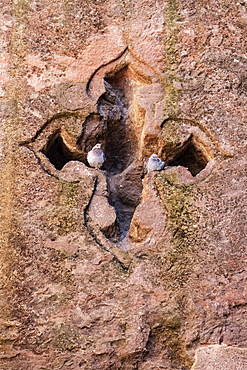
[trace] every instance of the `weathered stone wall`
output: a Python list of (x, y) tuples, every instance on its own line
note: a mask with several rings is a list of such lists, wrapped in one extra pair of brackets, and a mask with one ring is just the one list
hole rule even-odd
[[(246, 147), (247, 87), (246, 80), (247, 52), (246, 48), (247, 8), (245, 1), (215, 0), (195, 1), (161, 0), (39, 0), (2, 0), (0, 13), (1, 61), (0, 96), (1, 219), (0, 228), (1, 291), (0, 308), (1, 337), (0, 370), (83, 369), (87, 370), (126, 369), (152, 370), (156, 369), (243, 370), (247, 368), (246, 281), (246, 207), (247, 171)], [(86, 154), (96, 142), (102, 143), (106, 156), (105, 167), (101, 171), (90, 168), (86, 160)], [(169, 165), (167, 170), (145, 174), (145, 161), (153, 153), (157, 153)]]

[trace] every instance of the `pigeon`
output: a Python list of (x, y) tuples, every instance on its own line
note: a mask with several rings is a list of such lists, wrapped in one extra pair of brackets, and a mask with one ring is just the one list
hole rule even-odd
[(160, 160), (156, 154), (152, 154), (147, 160), (146, 166), (147, 172), (148, 173), (152, 171), (158, 171), (164, 169), (164, 168), (166, 164), (161, 159)]
[(101, 168), (104, 162), (105, 158), (103, 151), (101, 149), (101, 144), (97, 143), (88, 153), (87, 156), (87, 160), (90, 166), (97, 169)]

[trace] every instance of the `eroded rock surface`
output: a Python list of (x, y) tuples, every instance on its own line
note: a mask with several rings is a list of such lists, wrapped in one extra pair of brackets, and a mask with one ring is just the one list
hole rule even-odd
[(199, 348), (196, 355), (197, 359), (195, 364), (193, 367), (194, 370), (198, 369), (207, 370), (220, 369), (218, 370), (225, 369), (230, 369), (234, 370), (243, 369), (247, 366), (247, 360), (246, 349), (235, 347), (212, 345), (213, 346), (201, 347)]
[[(133, 0), (17, 1), (4, 0), (1, 5), (0, 158), (1, 180), (0, 195), (1, 212), (0, 235), (1, 288), (0, 311), (0, 369), (5, 370), (26, 369), (143, 370), (174, 369), (179, 370), (246, 369), (247, 328), (246, 321), (246, 234), (247, 144), (246, 121), (247, 112), (246, 53), (247, 8), (245, 2), (222, 1)], [(86, 159), (87, 153), (99, 141), (107, 157), (102, 170), (91, 169)], [(167, 170), (145, 174), (145, 160), (154, 152), (169, 166)]]

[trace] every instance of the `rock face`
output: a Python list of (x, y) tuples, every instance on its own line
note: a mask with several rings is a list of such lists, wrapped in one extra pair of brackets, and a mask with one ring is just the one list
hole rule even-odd
[[(0, 334), (1, 338), (0, 370), (28, 369), (141, 370), (174, 369), (178, 370), (247, 369), (246, 217), (247, 160), (246, 155), (247, 79), (246, 75), (247, 59), (246, 41), (247, 9), (245, 2), (176, 0), (90, 0), (56, 1), (4, 0), (1, 5), (0, 160), (1, 178), (0, 196), (1, 212), (0, 234), (1, 286)], [(88, 151), (97, 143), (101, 143), (106, 158), (102, 170), (89, 168), (86, 159)], [(168, 170), (145, 173), (145, 160), (154, 152), (168, 165)]]

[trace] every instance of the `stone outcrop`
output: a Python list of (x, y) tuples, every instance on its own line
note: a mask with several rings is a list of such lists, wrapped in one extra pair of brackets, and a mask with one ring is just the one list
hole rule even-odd
[[(247, 167), (246, 148), (247, 87), (246, 80), (247, 55), (246, 48), (247, 10), (246, 2), (175, 0), (89, 0), (57, 1), (5, 0), (1, 3), (0, 159), (1, 178), (0, 196), (1, 212), (0, 235), (1, 254), (0, 370), (24, 369), (145, 370), (171, 369), (182, 370), (245, 370), (247, 362), (246, 287), (246, 210)], [(107, 157), (101, 170), (92, 169), (87, 162), (87, 153), (99, 141)], [(167, 164), (167, 169), (145, 173), (145, 160), (154, 152)]]

